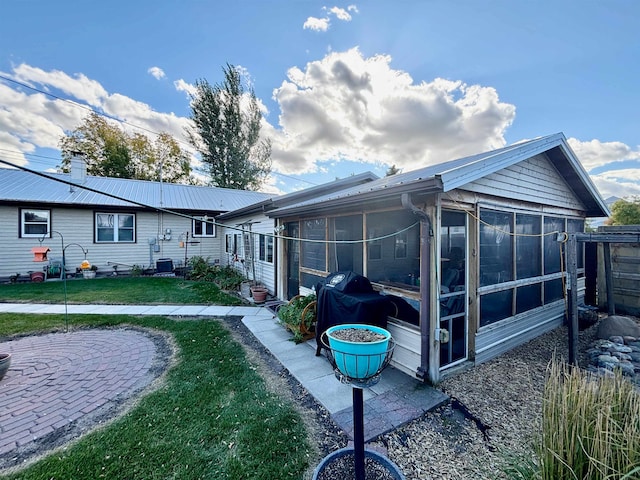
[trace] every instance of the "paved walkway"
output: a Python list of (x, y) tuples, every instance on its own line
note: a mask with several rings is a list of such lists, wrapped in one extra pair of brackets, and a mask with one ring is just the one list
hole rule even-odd
[[(142, 388), (152, 381), (151, 366), (158, 358), (157, 344), (147, 335), (131, 329), (81, 331), (21, 338), (0, 344), (0, 349), (13, 353), (12, 365), (0, 385), (0, 458), (59, 429), (64, 429), (77, 420), (105, 409), (109, 404)], [(290, 341), (290, 335), (277, 322), (270, 310), (259, 307), (184, 306), (175, 305), (67, 305), (68, 314), (102, 314), (161, 315), (187, 317), (202, 316), (242, 316), (245, 325), (301, 384), (329, 411), (334, 421), (351, 437), (353, 432), (352, 388), (337, 381), (327, 358), (315, 356), (315, 342), (296, 344)], [(440, 391), (423, 384), (389, 366), (376, 386), (364, 390), (365, 438), (370, 439), (395, 428), (446, 402), (449, 398)], [(65, 305), (0, 303), (0, 312), (39, 313), (65, 313)]]

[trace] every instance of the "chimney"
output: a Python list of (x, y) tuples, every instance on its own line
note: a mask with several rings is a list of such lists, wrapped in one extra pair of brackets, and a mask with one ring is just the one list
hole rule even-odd
[(76, 182), (80, 184), (84, 184), (86, 179), (86, 163), (82, 153), (78, 152), (72, 152), (71, 163), (71, 179)]

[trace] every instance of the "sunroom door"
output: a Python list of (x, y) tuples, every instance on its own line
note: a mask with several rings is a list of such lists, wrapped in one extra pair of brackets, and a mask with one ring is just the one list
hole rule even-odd
[(440, 315), (440, 329), (448, 331), (448, 341), (440, 343), (440, 368), (448, 367), (466, 360), (468, 356), (468, 342), (467, 285), (468, 281), (467, 266), (467, 217), (465, 212), (443, 210), (441, 218), (440, 259), (440, 301), (439, 305)]

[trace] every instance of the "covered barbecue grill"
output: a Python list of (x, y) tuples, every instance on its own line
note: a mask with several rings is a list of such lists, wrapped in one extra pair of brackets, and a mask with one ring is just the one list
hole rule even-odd
[(316, 356), (320, 355), (322, 344), (321, 338), (328, 328), (341, 324), (352, 323), (373, 325), (386, 328), (387, 324), (387, 317), (393, 310), (393, 305), (389, 298), (376, 292), (367, 278), (351, 271), (332, 273), (316, 285), (317, 305), (316, 340), (317, 345)]

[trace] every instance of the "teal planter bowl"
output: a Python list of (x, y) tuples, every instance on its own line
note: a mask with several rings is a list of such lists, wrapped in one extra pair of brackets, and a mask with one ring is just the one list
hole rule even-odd
[[(326, 332), (335, 363), (339, 371), (347, 377), (360, 380), (371, 377), (378, 373), (382, 366), (386, 357), (391, 335), (387, 330), (377, 326), (358, 324), (344, 324), (331, 327)], [(383, 339), (371, 342), (358, 342), (342, 340), (335, 337), (334, 333), (346, 329), (365, 329), (383, 335)]]

